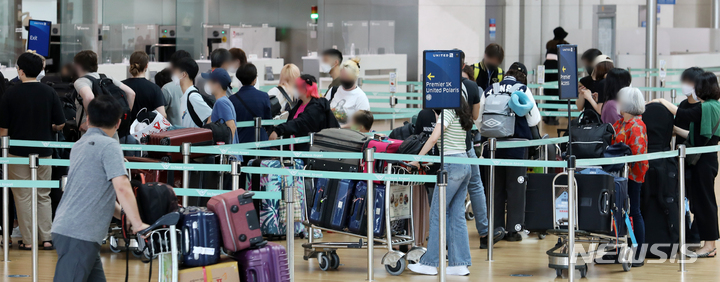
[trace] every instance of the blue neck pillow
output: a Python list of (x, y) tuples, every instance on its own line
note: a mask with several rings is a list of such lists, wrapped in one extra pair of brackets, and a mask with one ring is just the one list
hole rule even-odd
[(521, 91), (516, 91), (511, 94), (511, 99), (509, 103), (509, 107), (519, 116), (524, 116), (528, 114), (532, 109), (533, 105), (529, 97), (527, 97), (526, 93)]

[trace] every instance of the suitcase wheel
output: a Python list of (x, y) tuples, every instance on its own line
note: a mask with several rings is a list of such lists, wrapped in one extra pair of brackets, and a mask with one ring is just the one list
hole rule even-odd
[(239, 207), (237, 205), (233, 205), (230, 210), (233, 213), (237, 213), (239, 211)]

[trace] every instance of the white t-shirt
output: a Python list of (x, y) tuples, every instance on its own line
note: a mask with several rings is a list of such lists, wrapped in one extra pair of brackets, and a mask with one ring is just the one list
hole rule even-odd
[(269, 90), (267, 93), (269, 97), (277, 97), (278, 100), (280, 105), (281, 105), (282, 109), (281, 111), (288, 111), (292, 108), (286, 108), (286, 103), (288, 103), (287, 99), (285, 97), (278, 88), (282, 87), (288, 95), (289, 99), (293, 99), (293, 93), (290, 91), (281, 86), (277, 86)]
[(365, 93), (358, 87), (356, 87), (352, 90), (348, 91), (342, 88), (344, 87), (339, 87), (332, 100), (330, 103), (332, 110), (337, 120), (341, 126), (347, 124), (355, 112), (359, 110), (365, 110), (370, 111), (370, 106), (369, 101)]
[[(190, 95), (190, 102), (192, 104), (194, 111), (200, 119), (200, 120), (205, 121), (212, 113), (212, 108), (210, 108), (199, 93), (195, 92)], [(193, 120), (188, 110), (187, 102), (188, 96), (193, 90), (198, 91), (193, 85), (184, 92), (181, 98), (182, 118), (181, 126), (186, 127), (198, 127)]]

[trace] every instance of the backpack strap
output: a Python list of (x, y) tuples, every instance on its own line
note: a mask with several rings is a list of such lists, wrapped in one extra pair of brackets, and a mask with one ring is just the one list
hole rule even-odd
[(499, 82), (497, 83), (493, 83), (492, 88), (493, 86), (493, 94), (497, 94), (496, 95), (500, 93), (500, 87)]
[(192, 119), (196, 126), (201, 127), (203, 126), (203, 122), (199, 117), (195, 111), (193, 106), (190, 100), (190, 96), (194, 93), (200, 94), (197, 90), (193, 90), (188, 94), (187, 99), (187, 103), (188, 111)]
[(242, 104), (246, 109), (247, 110), (250, 112), (253, 117), (260, 117), (259, 115), (255, 114), (255, 113), (252, 109), (252, 108), (248, 106), (245, 102), (240, 96), (239, 94), (236, 94), (232, 96), (237, 98)]
[(525, 87), (525, 85), (521, 83), (517, 83), (515, 84), (510, 88), (509, 93), (511, 94), (515, 92), (516, 91), (520, 91), (520, 90), (524, 85)]
[(339, 87), (340, 86), (335, 86), (331, 88), (330, 93), (330, 99), (328, 99), (331, 103), (334, 98), (335, 93), (338, 91)]
[(290, 109), (294, 108), (295, 105), (294, 104), (289, 96), (282, 86), (278, 86), (277, 88), (281, 93), (286, 100), (286, 103), (290, 105)]

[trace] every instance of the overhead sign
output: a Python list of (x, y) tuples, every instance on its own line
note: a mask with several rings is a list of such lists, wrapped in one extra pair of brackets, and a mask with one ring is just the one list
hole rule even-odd
[(578, 97), (578, 90), (577, 45), (562, 44), (557, 46), (558, 50), (559, 65), (558, 69), (559, 79), (559, 89), (560, 99), (573, 99)]
[(430, 50), (426, 50), (422, 53), (424, 57), (423, 62), (423, 94), (424, 98), (423, 103), (423, 108), (430, 109), (450, 109), (459, 108), (461, 104), (461, 73), (462, 65), (459, 50), (438, 51)]
[(30, 20), (29, 23), (27, 46), (27, 50), (32, 50), (41, 55), (45, 57), (49, 56), (50, 36), (51, 22), (47, 21), (35, 20)]

